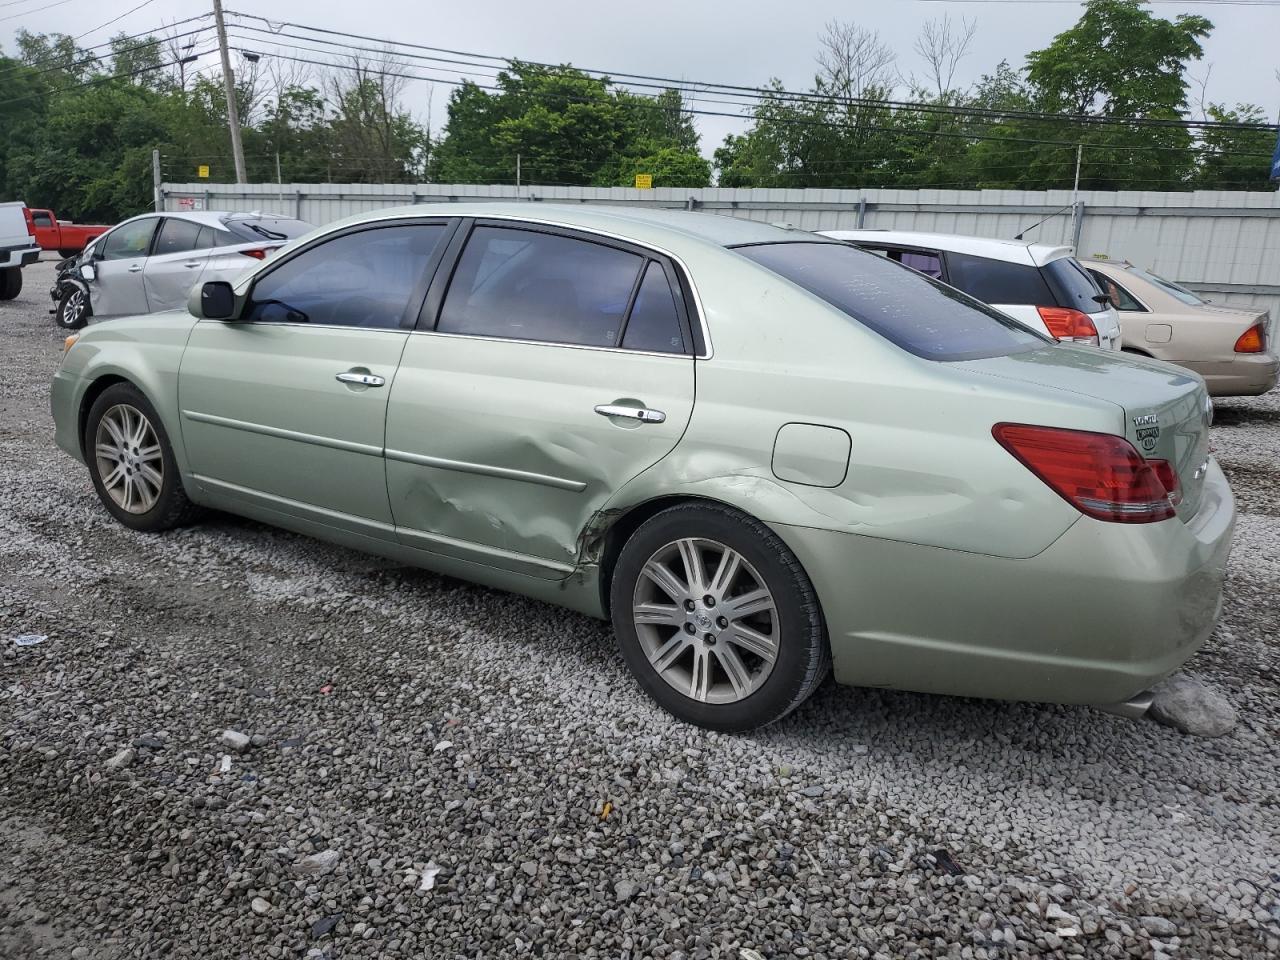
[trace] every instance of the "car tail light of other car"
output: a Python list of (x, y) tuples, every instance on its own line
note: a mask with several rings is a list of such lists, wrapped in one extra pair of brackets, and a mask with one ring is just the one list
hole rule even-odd
[(1125, 438), (1106, 434), (1022, 424), (1001, 423), (992, 427), (993, 436), (1006, 450), (1062, 497), (1087, 516), (1108, 522), (1131, 523), (1157, 522), (1175, 517), (1174, 507), (1182, 498), (1176, 470), (1166, 460), (1145, 460)]
[(1093, 320), (1086, 314), (1075, 309), (1052, 306), (1037, 306), (1038, 313), (1052, 335), (1062, 341), (1090, 344), (1096, 346), (1100, 345), (1099, 335)]
[(31, 210), (24, 206), (23, 208), (23, 212), (28, 234), (32, 237), (36, 237), (36, 228), (33, 216)]
[(1234, 352), (1249, 354), (1263, 353), (1266, 349), (1266, 327), (1264, 322), (1260, 321), (1245, 331), (1237, 340), (1234, 347)]
[(261, 260), (265, 259), (267, 257), (269, 250), (262, 248), (256, 248), (252, 249), (239, 250), (242, 255), (256, 259)]

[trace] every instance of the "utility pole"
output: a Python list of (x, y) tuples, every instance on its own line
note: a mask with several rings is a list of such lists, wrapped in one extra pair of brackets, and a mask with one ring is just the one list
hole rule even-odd
[[(1077, 219), (1079, 212), (1078, 197), (1081, 172), (1083, 148), (1083, 143), (1077, 145), (1077, 152), (1074, 183), (1072, 197), (1071, 237), (1077, 237)], [(1078, 250), (1073, 252), (1078, 254)]]
[(161, 213), (163, 209), (163, 201), (161, 183), (161, 170), (160, 151), (154, 148), (152, 152), (153, 170), (153, 190), (154, 210)]
[(231, 66), (221, 0), (212, 0), (221, 59), (231, 140), (236, 173), (237, 183), (247, 183), (247, 178), (238, 112), (235, 95), (234, 79)]
[(517, 152), (516, 161), (516, 183), (517, 197), (518, 199), (521, 185), (521, 155)]

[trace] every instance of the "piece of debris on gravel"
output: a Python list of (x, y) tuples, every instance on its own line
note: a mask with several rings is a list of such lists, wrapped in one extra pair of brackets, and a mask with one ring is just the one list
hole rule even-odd
[[(51, 266), (30, 267), (22, 296), (0, 306), (6, 373), (0, 384), (0, 792), (0, 957), (24, 960), (305, 960), (513, 957), (686, 960), (810, 958), (1273, 958), (1280, 955), (1280, 818), (1276, 791), (1280, 770), (1280, 395), (1219, 402), (1212, 447), (1233, 481), (1241, 510), (1221, 623), (1188, 670), (1232, 701), (1240, 722), (1214, 740), (1085, 708), (977, 701), (824, 685), (804, 707), (765, 731), (729, 736), (680, 725), (654, 707), (625, 670), (606, 624), (224, 515), (160, 536), (137, 534), (114, 522), (97, 501), (86, 470), (52, 446), (48, 393), (63, 339), (47, 314)], [(250, 736), (244, 753), (220, 742), (224, 729)], [(23, 649), (6, 640), (25, 633), (57, 639)], [(136, 754), (116, 770), (105, 765), (128, 747)]]
[(1184, 674), (1176, 674), (1152, 688), (1153, 697), (1149, 711), (1153, 719), (1186, 733), (1206, 737), (1220, 737), (1231, 731), (1237, 723), (1237, 714), (1225, 697), (1194, 677)]

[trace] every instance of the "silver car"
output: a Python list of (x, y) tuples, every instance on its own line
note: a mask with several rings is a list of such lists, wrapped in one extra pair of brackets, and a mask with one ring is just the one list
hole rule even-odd
[(245, 268), (265, 258), (288, 241), (312, 231), (312, 225), (298, 219), (266, 213), (180, 212), (144, 215), (125, 220), (94, 241), (79, 256), (63, 262), (51, 293), (56, 324), (66, 329), (79, 329), (93, 316), (100, 319), (183, 308), (194, 284), (211, 280), (234, 280)]

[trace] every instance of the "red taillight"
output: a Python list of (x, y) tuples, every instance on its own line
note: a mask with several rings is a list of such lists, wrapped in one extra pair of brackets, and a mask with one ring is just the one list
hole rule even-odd
[(1098, 332), (1092, 320), (1087, 314), (1074, 309), (1050, 306), (1038, 306), (1037, 311), (1051, 334), (1059, 340), (1091, 344), (1096, 346), (1100, 344)]
[[(1172, 495), (1177, 486), (1176, 472), (1164, 461), (1146, 461), (1125, 438), (1107, 434), (1001, 422), (993, 427), (992, 434), (1000, 444), (1056, 492), (1083, 513), (1098, 520), (1127, 523), (1150, 523), (1175, 517)], [(1163, 464), (1168, 474), (1162, 478), (1158, 464)]]
[(23, 211), (28, 233), (32, 237), (36, 237), (36, 226), (30, 209), (24, 206)]
[(238, 251), (243, 255), (256, 259), (261, 260), (265, 259), (267, 254), (267, 250), (258, 248)]
[(1172, 506), (1176, 506), (1182, 502), (1182, 493), (1180, 485), (1180, 479), (1174, 467), (1168, 460), (1147, 459), (1147, 463), (1152, 467), (1165, 490)]
[(1266, 333), (1264, 323), (1259, 322), (1244, 332), (1237, 340), (1234, 347), (1234, 352), (1251, 354), (1265, 352), (1266, 346)]

